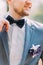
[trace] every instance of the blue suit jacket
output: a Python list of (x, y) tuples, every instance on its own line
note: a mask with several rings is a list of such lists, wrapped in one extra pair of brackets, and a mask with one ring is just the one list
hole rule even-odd
[[(28, 18), (25, 19), (27, 20), (27, 23), (26, 23), (26, 28), (25, 28), (25, 45), (24, 45), (24, 53), (23, 53), (23, 58), (22, 59), (21, 65), (37, 65), (39, 59), (40, 59), (40, 56), (43, 50), (43, 24), (39, 23), (35, 21), (30, 20)], [(32, 53), (28, 51), (32, 49), (35, 49), (34, 47), (36, 47), (36, 51), (37, 51), (34, 55), (34, 51), (32, 55), (30, 55)], [(34, 45), (34, 47), (33, 46)], [(39, 46), (39, 47), (38, 46)], [(38, 51), (39, 50), (39, 51)], [(37, 53), (38, 52), (38, 53)], [(26, 61), (27, 60), (27, 61)], [(24, 63), (24, 64), (23, 64)]]
[[(25, 35), (24, 44), (24, 48), (22, 57), (21, 61), (19, 65), (37, 65), (37, 63), (39, 59), (43, 49), (43, 24), (39, 23), (35, 21), (29, 20), (26, 16), (25, 18), (26, 23), (25, 26)], [(4, 31), (6, 30), (4, 28), (2, 32), (0, 32), (0, 65), (10, 65), (9, 62), (9, 51), (10, 53), (9, 48), (9, 44), (11, 43), (12, 37), (12, 26), (11, 24), (8, 32)]]

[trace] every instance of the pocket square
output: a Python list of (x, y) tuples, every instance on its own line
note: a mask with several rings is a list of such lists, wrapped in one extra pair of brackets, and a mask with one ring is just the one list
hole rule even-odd
[(30, 55), (33, 57), (34, 57), (40, 53), (41, 51), (41, 46), (39, 45), (32, 45), (32, 46), (29, 50)]

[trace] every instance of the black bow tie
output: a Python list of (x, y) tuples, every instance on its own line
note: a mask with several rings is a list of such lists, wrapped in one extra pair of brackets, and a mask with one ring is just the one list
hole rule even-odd
[(20, 20), (14, 20), (9, 14), (6, 18), (9, 22), (11, 24), (16, 23), (18, 27), (19, 26), (21, 29), (23, 27), (24, 23), (24, 19)]

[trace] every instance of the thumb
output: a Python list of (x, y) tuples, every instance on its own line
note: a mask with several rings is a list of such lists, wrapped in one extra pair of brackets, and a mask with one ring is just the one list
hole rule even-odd
[(8, 22), (5, 18), (3, 21), (4, 24), (3, 27), (4, 25), (7, 33), (10, 25), (9, 22), (9, 20)]
[(0, 33), (2, 31), (5, 26), (6, 33), (7, 31), (8, 33), (9, 25), (10, 25), (8, 21), (5, 19), (1, 19), (0, 22)]

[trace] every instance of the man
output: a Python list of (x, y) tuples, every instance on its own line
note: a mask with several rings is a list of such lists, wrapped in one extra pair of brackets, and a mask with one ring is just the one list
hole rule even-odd
[(26, 17), (23, 16), (28, 16), (29, 14), (29, 10), (30, 10), (32, 5), (31, 1), (27, 0), (7, 0), (9, 7), (9, 12), (8, 13), (5, 17), (6, 20), (3, 20), (0, 24), (0, 32), (1, 30), (0, 35), (0, 65), (37, 65), (38, 63), (38, 61), (40, 57), (43, 50), (43, 24), (39, 23), (35, 21), (30, 20)]

